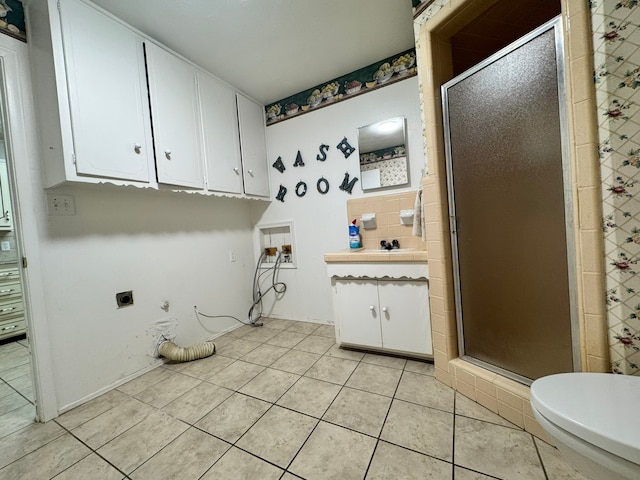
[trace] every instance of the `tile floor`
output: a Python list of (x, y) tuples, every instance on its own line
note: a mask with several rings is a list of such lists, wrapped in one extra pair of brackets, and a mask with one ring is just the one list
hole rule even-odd
[(35, 409), (33, 393), (29, 350), (27, 340), (20, 336), (14, 341), (0, 344), (0, 438), (23, 428), (33, 423), (35, 418)]
[(164, 365), (45, 424), (34, 424), (0, 438), (0, 479), (16, 479), (225, 479), (293, 480), (298, 479), (435, 479), (450, 480), (583, 479), (548, 445), (436, 381), (430, 363), (340, 349), (335, 344), (333, 327), (300, 322), (267, 319), (262, 328), (242, 327), (216, 340), (219, 353), (209, 358), (188, 363)]

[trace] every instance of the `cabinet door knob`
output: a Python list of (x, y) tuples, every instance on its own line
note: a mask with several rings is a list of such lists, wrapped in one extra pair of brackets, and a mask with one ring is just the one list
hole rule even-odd
[(238, 168), (236, 167), (234, 167), (233, 170), (236, 174), (239, 174), (240, 173)]
[(169, 150), (165, 150), (165, 154), (166, 158), (170, 160), (171, 158), (171, 153), (173, 153)]
[(385, 314), (386, 313), (388, 312), (388, 307), (383, 307), (382, 310)]
[(374, 305), (370, 305), (369, 308), (371, 311), (375, 311), (375, 309)]
[(248, 170), (249, 176), (250, 174), (253, 178), (253, 170), (251, 169)]
[(136, 154), (140, 154), (142, 149), (142, 145), (140, 144), (135, 144), (134, 146), (134, 150)]

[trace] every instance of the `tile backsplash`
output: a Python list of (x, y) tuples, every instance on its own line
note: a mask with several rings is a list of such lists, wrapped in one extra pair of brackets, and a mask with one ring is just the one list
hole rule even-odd
[[(400, 210), (414, 210), (417, 191), (414, 190), (395, 194), (370, 196), (347, 200), (347, 207), (348, 223), (357, 218), (357, 224), (360, 228), (360, 232), (362, 239), (362, 247), (370, 249), (379, 249), (381, 240), (391, 241), (397, 239), (401, 248), (410, 248), (418, 250), (426, 250), (426, 244), (421, 237), (413, 236), (413, 224), (406, 225), (401, 223), (400, 216)], [(376, 213), (376, 228), (363, 228), (361, 216), (368, 213)]]

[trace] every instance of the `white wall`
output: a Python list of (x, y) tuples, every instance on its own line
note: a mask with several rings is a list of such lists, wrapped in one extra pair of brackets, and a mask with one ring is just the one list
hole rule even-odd
[[(229, 314), (244, 319), (250, 304), (253, 258), (249, 201), (100, 185), (66, 187), (55, 191), (74, 195), (76, 216), (48, 216), (41, 240), (47, 308), (51, 343), (55, 345), (53, 359), (59, 403), (62, 407), (149, 366), (153, 361), (149, 354), (153, 339), (150, 329), (152, 322), (169, 317), (178, 319), (176, 343), (186, 345), (204, 340), (238, 323), (230, 319), (204, 319), (205, 326), (214, 333), (205, 331), (197, 322), (193, 307), (210, 314)], [(135, 305), (117, 309), (114, 293), (133, 289)], [(164, 312), (160, 307), (164, 299), (170, 302), (169, 313)], [(229, 250), (236, 252), (236, 263), (229, 262)]]
[[(265, 311), (275, 317), (328, 323), (333, 321), (329, 281), (323, 259), (325, 253), (348, 248), (348, 221), (346, 217), (346, 202), (349, 198), (394, 193), (418, 188), (425, 162), (424, 158), (417, 76), (395, 84), (319, 110), (267, 127), (268, 157), (270, 165), (280, 156), (287, 168), (282, 174), (270, 166), (272, 198), (276, 195), (281, 184), (289, 188), (284, 203), (275, 200), (267, 207), (254, 208), (255, 223), (269, 223), (293, 219), (296, 241), (297, 270), (281, 270), (279, 278), (287, 284), (287, 293), (275, 302), (272, 294), (265, 303)], [(338, 189), (347, 170), (353, 176), (360, 177), (357, 150), (348, 159), (335, 147), (345, 135), (351, 145), (357, 148), (357, 128), (399, 115), (405, 116), (407, 120), (411, 186), (363, 193), (359, 181), (354, 186), (352, 196)], [(323, 176), (330, 182), (330, 190), (325, 196), (316, 192), (316, 181)], [(321, 163), (315, 159), (322, 143), (330, 145), (327, 161)], [(308, 192), (302, 199), (295, 195), (295, 186), (301, 179), (307, 183)], [(306, 166), (292, 167), (299, 149)]]

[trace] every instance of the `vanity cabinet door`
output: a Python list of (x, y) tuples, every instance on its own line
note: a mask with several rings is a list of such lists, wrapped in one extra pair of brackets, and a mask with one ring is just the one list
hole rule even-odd
[(431, 355), (433, 353), (430, 323), (427, 282), (394, 280), (378, 280), (378, 290), (380, 306), (380, 318), (383, 348), (388, 349)]
[(209, 190), (222, 192), (243, 193), (242, 166), (240, 152), (236, 97), (236, 92), (207, 74), (198, 73), (198, 82), (200, 97), (200, 105), (203, 128), (204, 149), (207, 174), (207, 186)]
[(343, 279), (335, 281), (335, 299), (336, 317), (339, 323), (340, 342), (366, 346), (379, 347), (383, 346), (380, 324), (380, 315), (377, 285), (375, 281)]
[(269, 197), (269, 183), (267, 167), (264, 107), (237, 93), (237, 104), (241, 151), (243, 168), (244, 190), (247, 195)]
[(78, 0), (65, 0), (60, 3), (60, 14), (62, 23), (64, 56), (66, 67), (70, 114), (73, 134), (73, 156), (77, 174), (81, 175), (150, 182), (153, 161), (152, 145), (142, 40), (138, 35), (106, 15)]
[(151, 103), (157, 176), (159, 183), (189, 187), (204, 188), (203, 161), (201, 142), (201, 126), (196, 76), (196, 69), (181, 59), (150, 42), (145, 43), (149, 81), (149, 92)]

